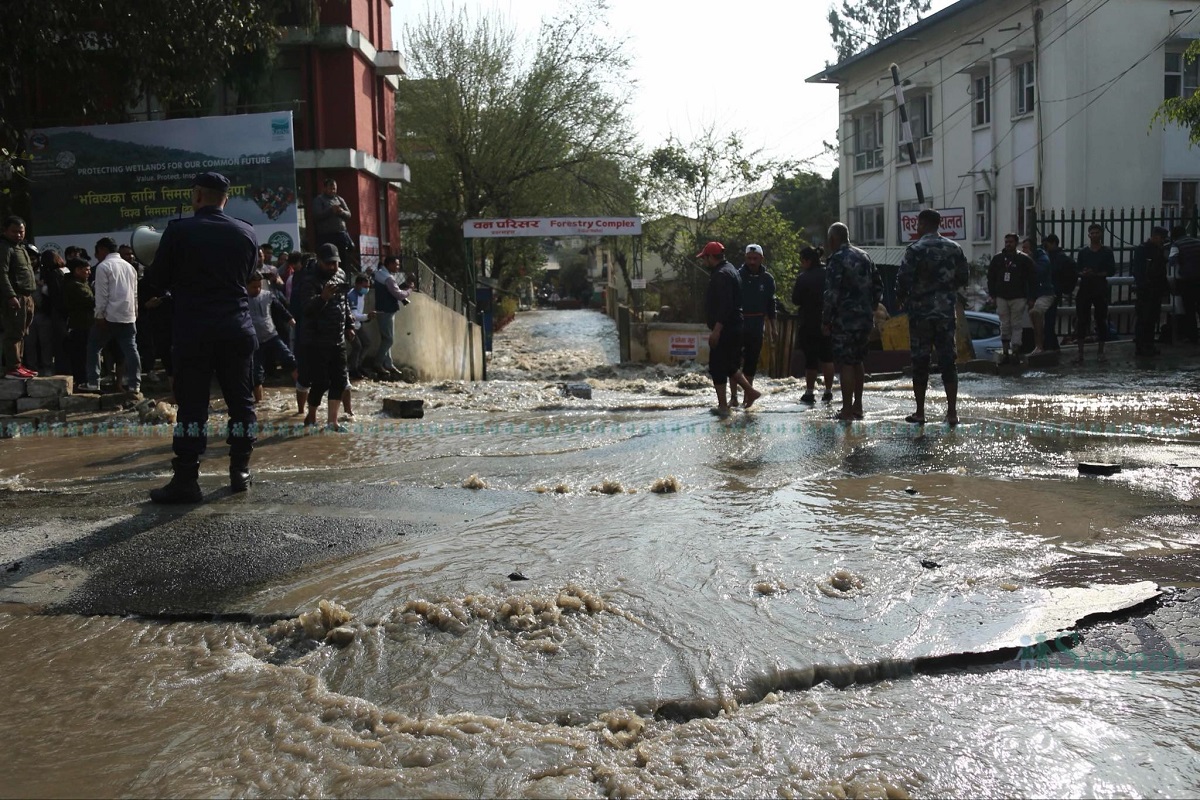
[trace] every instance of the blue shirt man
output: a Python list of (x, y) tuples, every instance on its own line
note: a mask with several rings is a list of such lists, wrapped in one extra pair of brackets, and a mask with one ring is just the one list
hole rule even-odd
[(259, 256), (257, 236), (249, 224), (225, 214), (230, 181), (215, 171), (196, 175), (191, 192), (194, 216), (169, 223), (145, 279), (151, 294), (170, 292), (174, 299), (173, 320), (174, 392), (179, 405), (173, 448), (174, 477), (168, 485), (149, 493), (155, 503), (193, 503), (203, 499), (197, 480), (200, 456), (206, 451), (210, 383), (215, 375), (227, 403), (229, 416), (227, 443), (230, 448), (230, 488), (237, 493), (250, 487), (249, 461), (255, 440), (256, 416), (254, 407), (252, 362), (257, 340), (249, 308), (248, 283), (257, 266)]
[[(751, 386), (756, 373), (765, 334), (770, 340), (774, 340), (774, 321), (776, 317), (776, 285), (774, 277), (763, 266), (763, 251), (761, 245), (751, 244), (746, 247), (743, 264), (738, 270), (741, 285), (742, 311), (744, 320), (743, 339), (742, 372)], [(736, 383), (731, 392), (731, 406), (737, 406)]]

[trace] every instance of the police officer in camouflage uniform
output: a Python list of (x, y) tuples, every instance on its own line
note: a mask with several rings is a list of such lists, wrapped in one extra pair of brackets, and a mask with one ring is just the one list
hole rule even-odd
[(924, 209), (918, 216), (917, 232), (920, 238), (906, 249), (896, 279), (897, 298), (908, 312), (916, 412), (906, 418), (907, 422), (924, 425), (925, 421), (925, 401), (930, 372), (931, 355), (935, 350), (947, 399), (946, 423), (950, 425), (957, 425), (956, 308), (958, 290), (967, 286), (968, 266), (965, 256), (958, 244), (939, 235), (941, 216), (936, 210)]
[(245, 492), (251, 485), (249, 465), (255, 438), (257, 420), (254, 407), (252, 358), (258, 344), (251, 314), (247, 285), (259, 262), (258, 240), (252, 226), (225, 213), (231, 182), (221, 174), (208, 172), (195, 176), (192, 193), (193, 217), (172, 221), (165, 230), (155, 258), (145, 277), (147, 288), (155, 297), (169, 291), (173, 299), (173, 387), (179, 408), (173, 444), (173, 477), (169, 484), (149, 493), (155, 503), (193, 503), (203, 499), (197, 480), (200, 456), (206, 451), (210, 382), (216, 377), (228, 409), (229, 476), (231, 492)]
[(828, 243), (832, 255), (827, 262), (822, 313), (824, 334), (832, 336), (834, 361), (841, 365), (842, 407), (836, 419), (846, 421), (863, 419), (862, 393), (865, 381), (864, 363), (876, 309), (882, 301), (882, 280), (876, 267), (868, 255), (860, 249), (849, 244), (847, 225), (837, 222), (828, 229)]

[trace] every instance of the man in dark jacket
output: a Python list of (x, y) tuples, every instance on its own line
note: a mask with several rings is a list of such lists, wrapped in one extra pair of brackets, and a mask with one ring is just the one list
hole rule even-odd
[(1106, 361), (1104, 349), (1108, 334), (1108, 321), (1107, 317), (1110, 295), (1109, 278), (1115, 274), (1115, 256), (1112, 249), (1103, 244), (1104, 227), (1098, 223), (1088, 225), (1089, 244), (1079, 250), (1076, 259), (1078, 270), (1078, 286), (1075, 297), (1078, 353), (1076, 363), (1083, 364), (1083, 346), (1094, 317), (1097, 345), (1097, 360), (1102, 363)]
[(328, 391), (327, 431), (346, 432), (337, 420), (347, 379), (346, 341), (354, 336), (353, 323), (346, 294), (349, 288), (349, 281), (340, 267), (341, 258), (336, 245), (326, 243), (318, 246), (316, 263), (306, 267), (299, 285), (293, 288), (292, 305), (302, 307), (302, 315), (298, 320), (297, 349), (303, 353), (297, 364), (301, 372), (298, 383), (309, 387), (304, 425), (316, 425), (316, 414), (324, 395)]
[(1057, 334), (1057, 312), (1062, 303), (1064, 295), (1069, 295), (1074, 292), (1078, 281), (1078, 270), (1075, 262), (1067, 252), (1061, 248), (1060, 240), (1057, 234), (1049, 233), (1043, 239), (1044, 250), (1050, 258), (1055, 296), (1054, 301), (1045, 317), (1045, 349), (1052, 351), (1060, 349)]
[(727, 397), (727, 384), (730, 380), (744, 391), (744, 408), (749, 409), (761, 395), (750, 384), (742, 372), (742, 337), (743, 327), (741, 282), (736, 268), (725, 259), (723, 244), (714, 241), (707, 244), (697, 256), (711, 271), (705, 302), (706, 312), (706, 323), (711, 332), (709, 338), (709, 371), (714, 383), (718, 404), (713, 413), (720, 417), (728, 417), (731, 412)]
[(1154, 344), (1155, 330), (1161, 317), (1163, 299), (1169, 292), (1167, 272), (1166, 228), (1155, 225), (1148, 240), (1134, 248), (1132, 267), (1136, 295), (1135, 302), (1135, 356), (1153, 356), (1159, 353)]
[(173, 443), (173, 477), (170, 483), (149, 493), (155, 503), (192, 503), (203, 499), (197, 482), (200, 456), (206, 451), (210, 387), (214, 376), (220, 386), (229, 412), (228, 433), (230, 490), (244, 492), (251, 486), (249, 464), (256, 436), (257, 420), (253, 400), (252, 357), (257, 345), (246, 286), (258, 263), (258, 241), (252, 226), (225, 213), (230, 183), (225, 176), (209, 171), (195, 176), (192, 191), (193, 217), (172, 221), (165, 230), (153, 263), (146, 272), (146, 289), (155, 296), (169, 292), (173, 299), (173, 387), (179, 410)]
[(1002, 354), (1002, 363), (1012, 363), (1014, 353), (1020, 353), (1024, 320), (1027, 310), (1028, 298), (1035, 296), (1035, 267), (1030, 257), (1018, 250), (1019, 237), (1014, 232), (1004, 236), (1005, 243), (1003, 250), (992, 258), (988, 269), (987, 282), (989, 295), (994, 299), (1001, 326)]
[(865, 362), (871, 333), (883, 296), (882, 277), (870, 257), (862, 250), (850, 244), (848, 227), (838, 221), (829, 227), (827, 236), (831, 255), (827, 263), (822, 308), (823, 330), (832, 337), (833, 360), (841, 365), (841, 389), (843, 404), (836, 417), (842, 421), (862, 420), (863, 416), (863, 395), (865, 383)]
[[(746, 247), (743, 264), (738, 270), (742, 288), (743, 316), (743, 351), (742, 372), (751, 386), (756, 373), (764, 340), (773, 342), (775, 338), (774, 324), (776, 317), (776, 283), (774, 277), (763, 265), (763, 251), (761, 245), (751, 244)], [(731, 406), (737, 406), (736, 384), (731, 389)]]
[(0, 232), (0, 329), (2, 333), (2, 367), (5, 378), (22, 379), (36, 377), (37, 373), (23, 366), (24, 342), (32, 324), (35, 309), (34, 294), (37, 287), (35, 273), (29, 253), (24, 245), (25, 223), (20, 217), (10, 216), (4, 220), (3, 228)]
[(71, 258), (67, 263), (69, 273), (63, 287), (63, 300), (65, 312), (67, 316), (67, 358), (75, 386), (82, 386), (87, 382), (86, 373), (87, 344), (91, 327), (94, 322), (94, 292), (88, 281), (90, 273), (90, 264), (85, 259)]
[(1197, 326), (1197, 315), (1200, 311), (1200, 238), (1187, 234), (1185, 226), (1177, 226), (1172, 229), (1168, 261), (1169, 270), (1174, 279), (1174, 290), (1181, 298), (1183, 314), (1180, 334), (1183, 339), (1192, 345), (1200, 343)]
[(823, 372), (825, 389), (822, 400), (827, 403), (832, 401), (832, 391), (834, 367), (832, 351), (832, 337), (822, 332), (822, 311), (825, 282), (825, 267), (821, 260), (823, 249), (807, 247), (800, 252), (801, 270), (797, 276), (792, 293), (792, 302), (797, 307), (798, 321), (796, 328), (796, 347), (803, 352), (805, 359), (806, 390), (799, 400), (804, 403), (815, 403), (814, 391), (818, 370)]

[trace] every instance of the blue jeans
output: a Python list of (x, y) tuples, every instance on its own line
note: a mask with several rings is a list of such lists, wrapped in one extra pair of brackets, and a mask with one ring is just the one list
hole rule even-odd
[(289, 372), (297, 367), (292, 351), (279, 335), (265, 342), (260, 343), (253, 355), (253, 386), (259, 386), (264, 383), (266, 369), (279, 365)]
[(87, 364), (87, 379), (89, 384), (98, 385), (100, 376), (100, 352), (109, 342), (115, 340), (123, 358), (126, 377), (125, 384), (126, 391), (138, 391), (140, 387), (141, 362), (136, 346), (136, 323), (118, 323), (108, 322), (102, 330), (98, 325), (93, 324), (88, 337)]
[(386, 370), (395, 369), (391, 354), (391, 350), (394, 342), (394, 319), (396, 312), (377, 312), (376, 319), (378, 325), (380, 340), (375, 359), (376, 365), (379, 369)]

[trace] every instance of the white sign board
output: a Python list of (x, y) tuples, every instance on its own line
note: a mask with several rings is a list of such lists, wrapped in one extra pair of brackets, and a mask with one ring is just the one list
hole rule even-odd
[(641, 235), (641, 219), (637, 217), (551, 217), (547, 218), (518, 218), (466, 220), (463, 224), (464, 238), (562, 237), (581, 236)]
[[(940, 234), (945, 238), (960, 241), (965, 241), (967, 237), (967, 226), (965, 208), (952, 208), (948, 209), (937, 209), (941, 216)], [(899, 215), (899, 244), (908, 244), (921, 238), (917, 232), (917, 222), (920, 211), (901, 211)]]
[(669, 354), (672, 357), (689, 358), (696, 358), (698, 354), (698, 336), (693, 334), (672, 334), (669, 338)]
[(645, 278), (633, 278), (630, 282), (632, 289), (645, 289), (647, 283)]
[(380, 240), (378, 236), (360, 235), (359, 240), (359, 254), (360, 260), (359, 265), (361, 270), (368, 271), (375, 270), (380, 265)]

